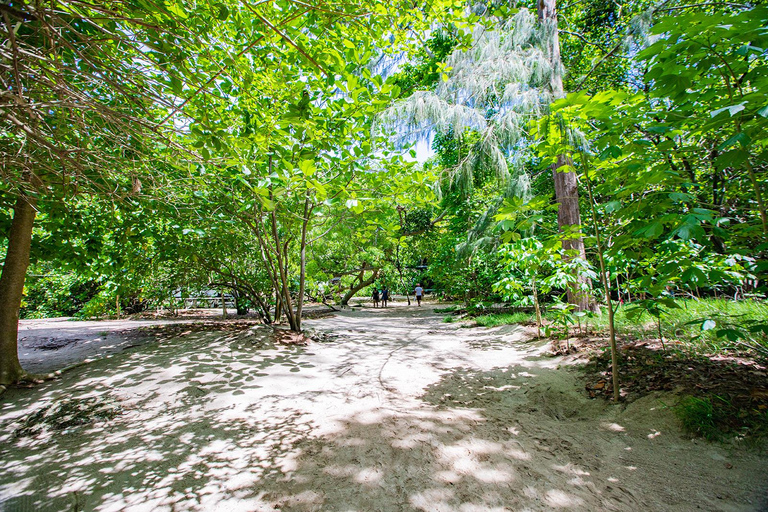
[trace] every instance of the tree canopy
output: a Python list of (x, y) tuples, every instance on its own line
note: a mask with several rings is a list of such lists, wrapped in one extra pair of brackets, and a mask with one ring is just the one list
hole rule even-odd
[[(299, 332), (304, 302), (344, 303), (376, 286), (407, 294), (416, 284), (471, 307), (496, 301), (536, 309), (539, 327), (546, 307), (571, 320), (601, 307), (612, 313), (624, 301), (652, 315), (674, 306), (673, 295), (764, 299), (768, 226), (766, 214), (768, 9), (754, 4), (623, 1), (608, 3), (593, 1), (557, 6), (555, 2), (374, 1), (224, 0), (213, 2), (177, 0), (95, 3), (67, 0), (42, 3), (13, 0), (0, 5), (0, 225), (5, 236), (0, 244), (0, 385), (25, 378), (16, 354), (18, 316), (94, 315), (172, 305), (188, 293), (211, 289), (234, 296), (241, 314), (250, 308), (267, 324), (284, 321)], [(702, 329), (765, 350), (765, 323), (734, 326), (732, 319), (702, 319)], [(431, 144), (431, 156), (411, 149), (417, 139)]]

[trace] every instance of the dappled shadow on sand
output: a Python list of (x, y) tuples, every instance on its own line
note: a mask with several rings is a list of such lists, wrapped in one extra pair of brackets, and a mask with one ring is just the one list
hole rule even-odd
[[(0, 508), (5, 511), (93, 510), (98, 511), (379, 511), (622, 510), (757, 509), (745, 500), (757, 489), (759, 459), (740, 458), (735, 471), (721, 476), (725, 451), (717, 449), (693, 450), (672, 433), (668, 415), (647, 415), (657, 402), (640, 400), (619, 413), (600, 401), (589, 400), (570, 370), (557, 370), (557, 360), (542, 358), (542, 345), (528, 344), (519, 331), (457, 329), (425, 309), (344, 314), (312, 325), (340, 335), (334, 342), (302, 347), (274, 346), (262, 328), (232, 333), (198, 333), (120, 354), (65, 374), (61, 380), (30, 390), (10, 390), (0, 402)], [(62, 422), (25, 432), (23, 419), (55, 402), (92, 404), (93, 397), (118, 414), (79, 425)], [(714, 459), (721, 471), (708, 470)]]
[[(678, 437), (668, 414), (654, 417), (652, 411), (660, 405), (655, 401), (634, 404), (632, 408), (613, 414), (600, 403), (578, 396), (577, 390), (550, 370), (530, 372), (520, 367), (482, 371), (458, 369), (425, 390), (421, 408), (370, 411), (350, 417), (321, 439), (304, 439), (297, 446), (296, 466), (288, 477), (267, 476), (259, 485), (275, 508), (286, 511), (355, 510), (397, 511), (408, 510), (459, 512), (479, 511), (566, 510), (588, 511), (685, 510), (760, 510), (766, 487), (765, 478), (758, 476), (765, 459), (730, 454), (719, 446), (692, 445)], [(738, 476), (725, 468), (728, 460), (742, 466)]]
[[(270, 389), (265, 392), (259, 382), (269, 378), (284, 379), (287, 384), (312, 365), (301, 357), (311, 352), (304, 348), (271, 345), (265, 329), (247, 332), (196, 334), (145, 350), (126, 353), (65, 374), (60, 381), (49, 383), (34, 390), (10, 390), (3, 398), (0, 422), (3, 428), (0, 453), (4, 468), (0, 478), (0, 502), (4, 511), (85, 510), (213, 510), (217, 506), (228, 506), (234, 511), (254, 508), (245, 499), (254, 496), (254, 484), (271, 471), (280, 472), (290, 457), (289, 445), (306, 436), (310, 428), (296, 413), (283, 408), (271, 415), (279, 399)], [(39, 426), (33, 435), (24, 435), (23, 420), (32, 413), (63, 401), (73, 407), (95, 397), (119, 412), (112, 420), (73, 425), (62, 422)]]

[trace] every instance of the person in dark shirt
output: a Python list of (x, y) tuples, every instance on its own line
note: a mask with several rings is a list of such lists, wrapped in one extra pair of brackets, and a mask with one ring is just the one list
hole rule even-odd
[(387, 303), (389, 299), (389, 292), (388, 288), (384, 285), (382, 292), (381, 299), (382, 305), (385, 309), (387, 307)]

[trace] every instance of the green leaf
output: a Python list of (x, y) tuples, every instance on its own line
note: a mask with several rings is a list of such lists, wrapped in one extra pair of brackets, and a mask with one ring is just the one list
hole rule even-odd
[(313, 160), (302, 160), (298, 163), (298, 167), (302, 172), (307, 177), (313, 176), (316, 172), (316, 168), (315, 164)]
[(647, 238), (654, 238), (659, 236), (663, 231), (663, 224), (659, 221), (655, 221), (636, 231), (636, 234), (643, 236)]
[(752, 139), (744, 132), (739, 132), (728, 139), (718, 146), (718, 150), (722, 150), (732, 146), (737, 143), (739, 143), (743, 149), (744, 148), (748, 147)]
[(229, 16), (229, 10), (226, 5), (222, 4), (224, 3), (218, 3), (220, 4), (215, 4), (215, 6), (218, 10), (217, 14), (217, 18), (221, 21), (225, 21)]
[(731, 117), (742, 111), (746, 108), (744, 102), (738, 104), (725, 107), (710, 112), (710, 117), (715, 117), (723, 112), (728, 111)]

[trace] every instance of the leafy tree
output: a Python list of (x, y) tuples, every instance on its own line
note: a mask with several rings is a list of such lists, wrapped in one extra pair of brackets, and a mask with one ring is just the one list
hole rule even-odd
[(0, 385), (6, 385), (25, 376), (17, 357), (17, 326), (25, 276), (29, 261), (34, 221), (37, 211), (60, 199), (80, 194), (98, 193), (121, 199), (140, 192), (150, 168), (146, 155), (155, 147), (171, 148), (173, 144), (167, 131), (158, 124), (158, 109), (170, 101), (162, 95), (161, 81), (169, 79), (167, 61), (182, 56), (172, 48), (181, 40), (176, 36), (178, 3), (161, 6), (149, 11), (125, 3), (108, 8), (68, 1), (49, 3), (2, 5), (2, 34), (6, 42), (0, 55), (0, 83), (4, 92), (0, 99), (0, 152), (2, 158), (0, 196), (4, 207), (13, 207), (13, 216), (8, 229), (8, 242), (0, 280)]

